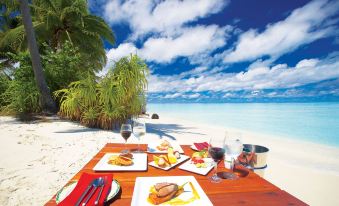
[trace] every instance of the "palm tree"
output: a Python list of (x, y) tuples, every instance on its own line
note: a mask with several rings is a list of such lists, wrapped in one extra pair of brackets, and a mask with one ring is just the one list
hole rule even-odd
[[(40, 42), (45, 42), (56, 50), (62, 47), (63, 43), (66, 41), (70, 41), (74, 46), (78, 47), (80, 51), (89, 61), (94, 69), (99, 70), (106, 64), (106, 53), (104, 49), (104, 40), (114, 45), (115, 40), (114, 35), (110, 27), (106, 24), (104, 20), (99, 17), (90, 14), (87, 7), (87, 0), (33, 0), (32, 4), (30, 5), (32, 9), (33, 25)], [(16, 49), (25, 49), (23, 27), (20, 26), (9, 31), (0, 41), (0, 48), (9, 47)]]
[(40, 57), (36, 41), (31, 17), (27, 0), (19, 0), (20, 4), (20, 8), (23, 19), (23, 23), (26, 34), (28, 46), (30, 52), (32, 63), (32, 65), (35, 77), (36, 83), (39, 89), (41, 97), (40, 100), (42, 109), (46, 112), (55, 113), (56, 111), (56, 107), (55, 103), (52, 98), (48, 87), (45, 78), (43, 71)]

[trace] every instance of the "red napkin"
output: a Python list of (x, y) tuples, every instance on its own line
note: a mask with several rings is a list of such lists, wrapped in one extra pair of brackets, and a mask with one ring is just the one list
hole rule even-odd
[[(95, 179), (100, 177), (104, 177), (105, 183), (101, 196), (99, 200), (99, 204), (97, 205), (103, 205), (106, 198), (110, 191), (112, 182), (113, 176), (112, 174), (105, 174), (101, 173), (99, 174), (83, 173), (80, 178), (76, 186), (72, 192), (61, 202), (57, 205), (64, 206), (73, 206), (75, 205), (82, 194), (86, 189), (89, 184)], [(100, 187), (98, 187), (93, 195), (86, 205), (90, 206), (94, 205), (94, 203), (99, 193), (100, 189)], [(83, 199), (82, 201), (84, 201), (91, 190), (89, 190), (87, 194)]]
[(208, 149), (209, 144), (207, 142), (203, 142), (201, 143), (194, 143), (194, 144), (197, 149), (198, 151), (199, 149), (199, 151), (204, 149)]

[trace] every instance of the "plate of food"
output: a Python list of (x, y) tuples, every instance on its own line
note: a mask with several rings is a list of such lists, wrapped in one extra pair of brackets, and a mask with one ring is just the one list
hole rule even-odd
[(153, 155), (153, 161), (148, 164), (150, 165), (157, 168), (165, 170), (168, 170), (183, 162), (188, 159), (189, 159), (189, 157), (185, 155), (181, 155), (178, 151), (173, 151), (173, 149), (172, 148), (168, 148), (168, 150), (167, 154), (159, 155)]
[[(55, 201), (56, 201), (57, 205), (58, 204), (62, 201), (73, 191), (76, 186), (78, 182), (79, 181), (74, 181), (70, 183), (57, 192)], [(118, 181), (116, 180), (112, 180), (112, 183), (110, 191), (105, 201), (106, 202), (107, 202), (115, 197), (118, 193), (120, 189), (120, 185)]]
[(212, 158), (208, 158), (208, 152), (203, 150), (203, 151), (193, 153), (191, 159), (185, 163), (178, 167), (180, 169), (188, 171), (202, 175), (207, 175), (213, 167), (214, 165), (213, 159)]
[(145, 153), (125, 153), (127, 154), (121, 153), (106, 153), (95, 166), (93, 169), (95, 171), (146, 171), (147, 169), (147, 154)]
[(180, 153), (184, 153), (183, 149), (181, 147), (177, 142), (173, 141), (165, 140), (161, 140), (163, 141), (158, 141), (149, 143), (147, 148), (147, 152), (152, 153), (167, 153), (168, 149), (169, 148), (173, 148), (174, 151), (178, 151)]
[(200, 205), (209, 206), (213, 205), (194, 177), (192, 176), (166, 176), (160, 177), (137, 177), (134, 188), (131, 206), (143, 205), (147, 206), (154, 205), (196, 205)]

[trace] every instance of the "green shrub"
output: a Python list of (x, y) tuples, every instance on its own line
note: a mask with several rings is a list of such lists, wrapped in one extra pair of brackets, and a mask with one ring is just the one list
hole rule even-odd
[[(12, 62), (19, 62), (19, 67), (15, 69), (12, 75), (12, 80), (4, 81), (1, 80), (0, 87), (0, 102), (1, 110), (6, 113), (23, 113), (40, 112), (41, 108), (39, 102), (40, 95), (37, 89), (31, 64), (30, 56), (28, 52), (21, 52), (17, 54), (7, 54), (7, 58)], [(84, 60), (85, 56), (81, 55), (77, 48), (73, 47), (68, 41), (62, 46), (64, 47), (55, 52), (46, 45), (42, 48), (43, 52), (41, 56), (42, 61), (47, 83), (52, 93), (53, 92), (65, 88), (72, 82), (85, 78), (83, 77), (88, 74), (94, 74), (94, 69)]]
[(5, 91), (1, 95), (1, 99), (3, 100), (3, 104), (2, 111), (9, 114), (16, 113), (29, 113), (36, 112), (40, 111), (39, 100), (40, 95), (37, 86), (36, 87), (33, 71), (30, 62), (30, 57), (28, 52), (24, 52), (17, 55), (12, 55), (12, 58), (19, 62), (20, 62), (20, 66), (14, 71), (12, 80), (8, 82), (8, 86)]
[(1, 107), (6, 105), (6, 101), (2, 96), (8, 88), (9, 87), (10, 79), (8, 79), (8, 77), (2, 73), (0, 73), (0, 109)]
[(105, 129), (112, 129), (112, 127), (116, 127), (129, 118), (141, 114), (143, 106), (145, 105), (145, 90), (147, 86), (147, 81), (148, 69), (146, 64), (136, 55), (132, 55), (129, 57), (125, 57), (119, 60), (107, 74), (106, 76), (97, 81), (94, 75), (88, 74), (88, 77), (79, 81), (71, 83), (67, 89), (59, 90), (53, 93), (57, 97), (59, 97), (61, 102), (59, 115), (68, 119), (80, 121), (81, 124), (91, 127), (97, 127)]
[(60, 89), (65, 88), (72, 82), (82, 79), (87, 72), (93, 73), (94, 68), (87, 66), (89, 65), (84, 66), (84, 57), (80, 54), (79, 50), (70, 43), (66, 41), (63, 45), (62, 49), (57, 50), (55, 53), (52, 49), (45, 45), (44, 52), (42, 56), (42, 60), (43, 66), (45, 72), (47, 84), (52, 92)]

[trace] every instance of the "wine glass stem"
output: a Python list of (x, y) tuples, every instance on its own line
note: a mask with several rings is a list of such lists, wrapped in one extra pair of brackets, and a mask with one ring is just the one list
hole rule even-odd
[(215, 166), (214, 164), (214, 176), (217, 176), (217, 162), (214, 162)]

